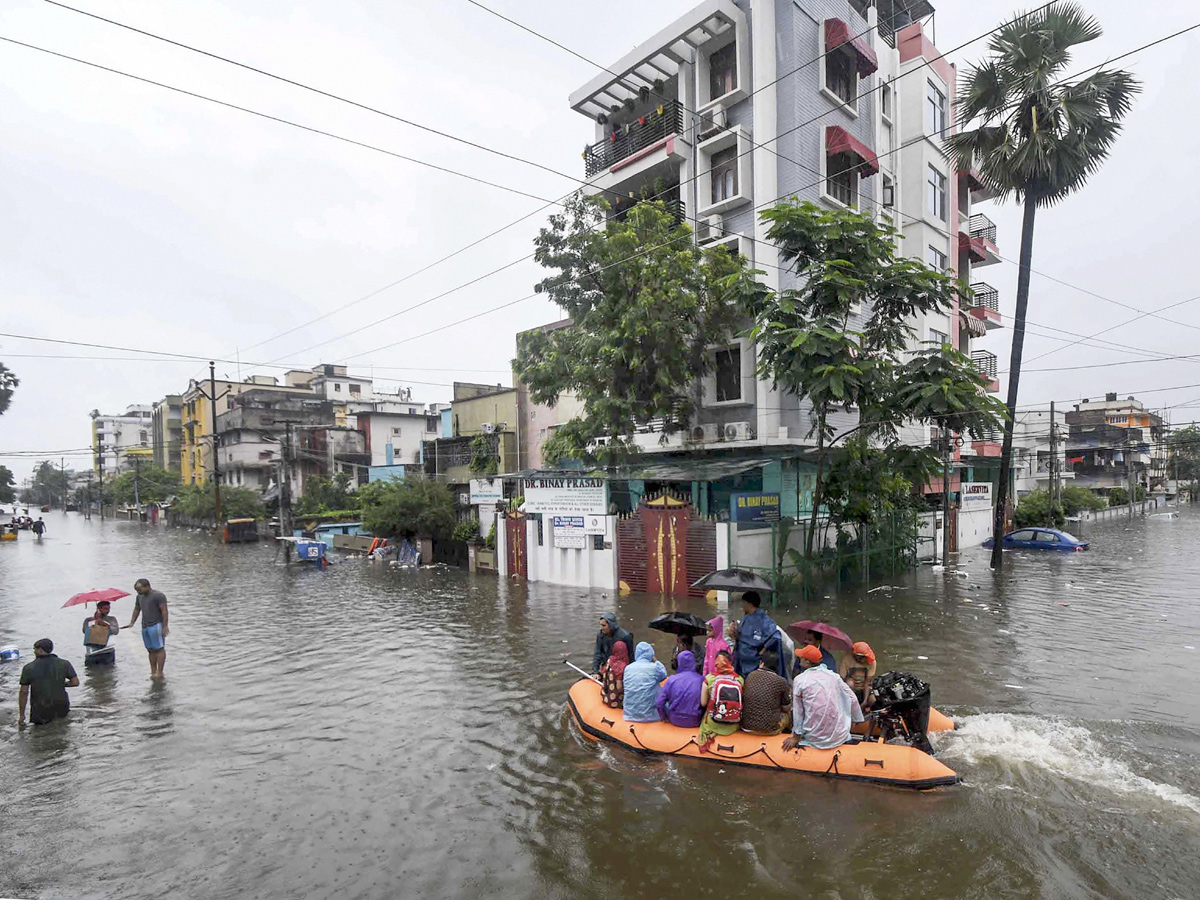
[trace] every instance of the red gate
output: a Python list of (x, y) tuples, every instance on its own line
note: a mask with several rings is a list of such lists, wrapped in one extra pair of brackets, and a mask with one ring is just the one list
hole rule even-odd
[(690, 504), (669, 496), (662, 496), (641, 504), (633, 517), (619, 520), (617, 524), (618, 544), (618, 577), (631, 591), (679, 596), (704, 596), (705, 591), (690, 589), (690, 583), (716, 568), (716, 538), (715, 523), (697, 517)]
[(506, 538), (507, 572), (509, 576), (518, 576), (524, 579), (528, 577), (527, 568), (527, 539), (526, 518), (522, 513), (510, 514), (505, 519)]

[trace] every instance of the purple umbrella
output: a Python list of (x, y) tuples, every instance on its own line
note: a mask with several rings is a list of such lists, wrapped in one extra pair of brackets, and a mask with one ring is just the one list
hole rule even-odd
[(817, 622), (810, 620), (801, 620), (786, 626), (786, 630), (798, 643), (806, 643), (808, 639), (808, 632), (816, 632), (823, 635), (822, 647), (831, 650), (851, 651), (853, 642), (847, 634), (834, 626), (821, 622)]

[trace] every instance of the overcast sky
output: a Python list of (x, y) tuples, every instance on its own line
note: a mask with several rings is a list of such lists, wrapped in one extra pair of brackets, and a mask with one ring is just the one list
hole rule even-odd
[[(561, 317), (540, 297), (390, 349), (369, 352), (530, 294), (539, 272), (530, 259), (392, 320), (343, 338), (347, 332), (431, 298), (528, 255), (542, 212), (450, 260), (315, 324), (279, 335), (371, 293), (544, 205), (540, 201), (13, 45), (0, 47), (0, 331), (236, 360), (217, 364), (217, 376), (244, 377), (268, 362), (301, 366), (344, 361), (388, 389), (410, 384), (417, 400), (447, 400), (452, 380), (508, 381), (516, 331)], [(78, 0), (79, 7), (265, 69), (573, 175), (583, 176), (581, 150), (592, 134), (591, 123), (567, 107), (567, 95), (597, 72), (593, 67), (461, 0), (225, 3), (205, 0)], [(1139, 315), (1084, 291), (1148, 311), (1200, 295), (1194, 272), (1200, 184), (1188, 167), (1198, 152), (1198, 30), (1125, 60), (1145, 86), (1111, 158), (1084, 192), (1038, 217), (1034, 269), (1075, 287), (1034, 277), (1021, 404), (1192, 385), (1143, 395), (1155, 407), (1178, 404), (1173, 421), (1200, 419), (1200, 358), (1047, 372), (1035, 369), (1128, 362), (1141, 354), (1044, 338), (1046, 326), (1089, 335)], [(0, 34), (277, 116), (552, 200), (575, 183), (35, 0), (6, 0), (0, 13)], [(0, 357), (23, 381), (7, 414), (0, 418), (0, 452), (84, 449), (90, 442), (89, 410), (112, 413), (182, 391), (206, 364), (3, 338)], [(694, 5), (694, 0), (490, 0), (490, 5), (591, 58), (608, 64)], [(1107, 33), (1082, 53), (1073, 68), (1083, 68), (1200, 21), (1194, 4), (1087, 2)], [(1176, 323), (1147, 316), (1102, 338), (1163, 356), (1200, 352), (1199, 299), (1163, 313)], [(936, 41), (943, 51), (964, 43), (1024, 5), (945, 0), (937, 4)], [(1019, 211), (987, 204), (1003, 255), (1015, 261), (1019, 248)], [(982, 274), (1000, 290), (1003, 313), (1013, 311), (1016, 266), (1002, 262)], [(1003, 328), (985, 341), (1007, 368), (1009, 330)], [(979, 41), (951, 56), (960, 66), (984, 53)], [(24, 478), (37, 460), (0, 460)], [(20, 354), (121, 357), (115, 360), (29, 358)], [(88, 457), (67, 455), (68, 467), (86, 468)]]

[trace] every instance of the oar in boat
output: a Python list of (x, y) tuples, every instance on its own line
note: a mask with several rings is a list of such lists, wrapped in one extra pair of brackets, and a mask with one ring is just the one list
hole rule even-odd
[(563, 662), (580, 674), (600, 684), (600, 679), (586, 672), (569, 661), (564, 659)]

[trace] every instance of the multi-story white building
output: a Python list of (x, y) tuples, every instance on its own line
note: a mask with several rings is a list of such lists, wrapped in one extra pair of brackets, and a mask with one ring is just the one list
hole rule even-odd
[[(737, 248), (774, 290), (796, 287), (796, 275), (780, 269), (780, 257), (757, 213), (786, 197), (869, 211), (898, 230), (900, 251), (977, 285), (974, 299), (915, 323), (914, 348), (926, 341), (946, 343), (969, 354), (997, 391), (995, 355), (974, 345), (1000, 324), (997, 292), (975, 279), (974, 269), (998, 261), (995, 227), (972, 206), (985, 198), (971, 172), (957, 172), (943, 142), (952, 129), (956, 73), (927, 37), (920, 22), (934, 12), (926, 0), (706, 0), (622, 57), (570, 96), (571, 107), (593, 121), (595, 137), (584, 153), (586, 177), (613, 204), (615, 216), (645, 195), (663, 196), (680, 217), (692, 221), (700, 244)], [(663, 445), (651, 434), (644, 443), (646, 449), (757, 450), (813, 445), (809, 404), (778, 392), (755, 374), (756, 348), (744, 338), (713, 349), (714, 374), (704, 379), (701, 407), (691, 433)], [(985, 473), (987, 460), (1000, 455), (997, 439), (963, 446), (950, 489), (956, 489), (964, 468)], [(854, 415), (840, 413), (832, 423), (839, 433), (855, 425)], [(849, 323), (860, 327), (868, 309)]]
[[(1021, 498), (1036, 490), (1047, 490), (1054, 472), (1053, 467), (1056, 461), (1060, 483), (1065, 484), (1074, 481), (1074, 472), (1066, 462), (1068, 429), (1065, 409), (1056, 409), (1052, 416), (1049, 406), (1019, 410), (1014, 423), (1012, 469), (1014, 500), (1019, 504)], [(1053, 423), (1054, 441), (1050, 438)]]
[(105, 415), (96, 410), (91, 411), (92, 428), (93, 469), (98, 473), (102, 468), (106, 478), (134, 468), (134, 460), (138, 458), (149, 460), (153, 458), (152, 434), (153, 428), (153, 409), (152, 405), (134, 404), (127, 407), (124, 413), (117, 415)]

